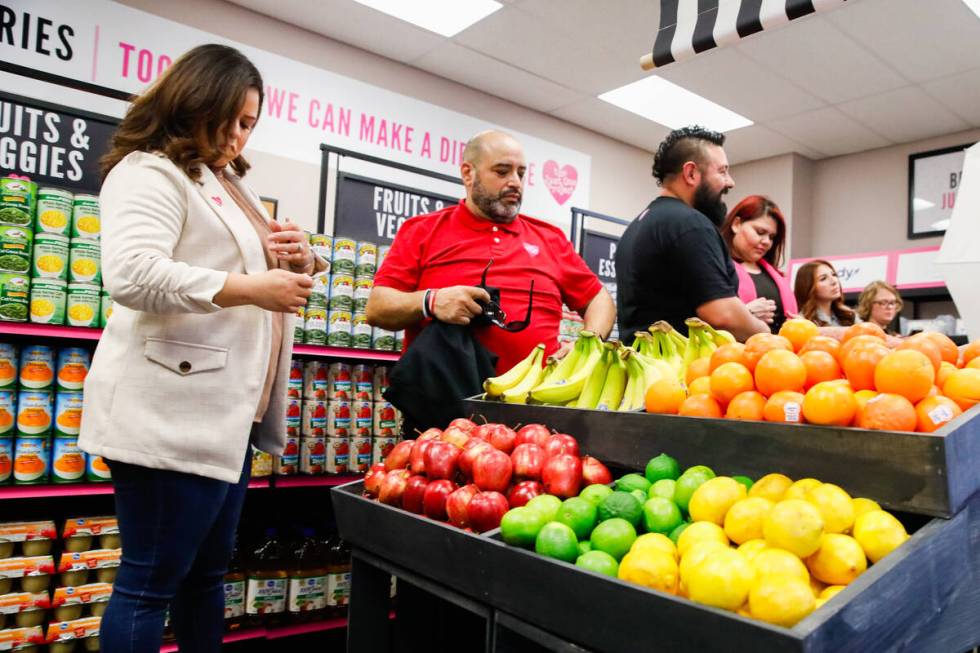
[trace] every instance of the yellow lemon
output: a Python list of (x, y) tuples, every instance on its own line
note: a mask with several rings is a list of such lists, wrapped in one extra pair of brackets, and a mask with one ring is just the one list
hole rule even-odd
[(812, 574), (823, 582), (833, 585), (847, 585), (867, 569), (867, 560), (861, 545), (853, 538), (844, 534), (828, 533), (824, 537), (820, 547), (815, 553), (808, 558), (807, 564)]
[(90, 321), (94, 316), (94, 310), (90, 306), (83, 304), (74, 304), (69, 308), (68, 313), (70, 318), (77, 321)]
[(816, 600), (808, 583), (795, 576), (772, 575), (761, 577), (753, 584), (749, 596), (749, 608), (751, 615), (755, 618), (769, 623), (786, 627), (792, 627), (816, 609)]
[(904, 526), (891, 514), (881, 510), (866, 512), (856, 519), (853, 530), (853, 535), (872, 563), (876, 563), (908, 539), (909, 537)]
[(807, 492), (805, 499), (816, 507), (820, 512), (824, 520), (825, 531), (829, 533), (843, 533), (849, 531), (853, 525), (854, 519), (854, 511), (852, 498), (840, 487), (829, 483), (825, 483)]
[(686, 581), (686, 585), (689, 597), (694, 601), (711, 606), (734, 611), (744, 604), (755, 579), (755, 572), (750, 563), (737, 551), (730, 549), (713, 551), (699, 564), (694, 567)]
[(687, 549), (693, 544), (698, 541), (705, 540), (715, 540), (727, 546), (729, 542), (728, 538), (723, 529), (719, 526), (711, 522), (695, 522), (686, 528), (681, 534), (678, 539), (677, 546), (680, 556), (683, 557)]
[(86, 215), (78, 218), (76, 224), (78, 231), (87, 233), (88, 234), (98, 234), (100, 230), (100, 221), (99, 217), (91, 215)]
[(775, 502), (782, 500), (783, 496), (787, 490), (793, 483), (792, 479), (782, 474), (776, 473), (765, 475), (757, 481), (748, 492), (749, 497), (763, 497)]
[(681, 560), (679, 567), (680, 579), (681, 584), (685, 586), (692, 570), (706, 559), (707, 556), (716, 551), (723, 550), (727, 550), (727, 546), (719, 542), (711, 540), (707, 540), (698, 542), (691, 546)]
[(63, 259), (57, 255), (49, 254), (45, 254), (37, 258), (36, 265), (42, 271), (53, 273), (57, 273), (61, 271), (64, 265)]
[(745, 557), (751, 562), (756, 555), (768, 547), (764, 539), (754, 539), (743, 543), (738, 547), (737, 551)]
[(53, 302), (47, 299), (41, 298), (36, 298), (31, 301), (30, 308), (31, 314), (38, 317), (47, 317), (53, 314), (55, 309), (55, 306)]
[(53, 228), (59, 229), (64, 227), (67, 223), (67, 216), (61, 211), (49, 209), (41, 213), (38, 220), (44, 225)]
[(804, 478), (793, 483), (785, 492), (783, 499), (805, 499), (806, 495), (809, 491), (823, 484), (819, 480), (812, 478)]
[(658, 550), (669, 554), (676, 560), (679, 556), (676, 545), (669, 537), (660, 533), (647, 533), (638, 537), (634, 542), (629, 552), (651, 550)]
[(756, 555), (751, 562), (754, 568), (759, 576), (778, 575), (785, 575), (798, 577), (809, 585), (810, 575), (805, 564), (795, 555), (785, 550), (773, 548), (768, 548)]
[(750, 497), (740, 500), (731, 506), (724, 519), (724, 529), (726, 534), (734, 543), (741, 544), (753, 540), (762, 538), (762, 525), (765, 517), (773, 506), (775, 502), (763, 497)]
[(852, 498), (852, 504), (854, 511), (855, 519), (862, 514), (875, 510), (881, 510), (880, 505), (871, 499), (863, 498)]
[(764, 520), (763, 529), (764, 538), (769, 546), (784, 549), (803, 559), (818, 550), (824, 532), (823, 519), (816, 507), (805, 501), (797, 499), (782, 500), (773, 506)]
[(624, 556), (619, 565), (618, 577), (622, 580), (638, 584), (653, 589), (672, 594), (677, 592), (679, 577), (678, 567), (676, 561), (670, 554), (657, 550), (648, 549), (639, 551), (631, 551)]
[(826, 603), (827, 599), (819, 598), (817, 598), (815, 602), (815, 610), (820, 608), (821, 607)]
[(820, 594), (818, 598), (828, 600), (840, 592), (844, 590), (846, 586), (842, 585), (832, 585), (826, 587)]
[(745, 486), (729, 477), (720, 476), (709, 480), (696, 489), (690, 500), (689, 507), (690, 516), (693, 521), (707, 521), (719, 525), (723, 524), (728, 510), (738, 501), (746, 497), (747, 492)]
[(810, 585), (815, 597), (820, 598), (821, 593), (827, 588), (827, 585), (821, 581), (810, 575)]

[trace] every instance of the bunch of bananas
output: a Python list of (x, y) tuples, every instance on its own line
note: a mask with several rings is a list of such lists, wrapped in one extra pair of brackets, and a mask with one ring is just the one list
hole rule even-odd
[(688, 328), (688, 338), (682, 356), (683, 367), (686, 375), (686, 369), (693, 361), (703, 358), (710, 358), (713, 353), (719, 346), (736, 342), (734, 336), (727, 331), (714, 329), (711, 325), (697, 318), (688, 318), (685, 323)]

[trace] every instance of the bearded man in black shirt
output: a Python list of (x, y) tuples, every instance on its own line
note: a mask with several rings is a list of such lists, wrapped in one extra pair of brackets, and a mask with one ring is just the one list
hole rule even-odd
[(695, 126), (673, 130), (660, 145), (655, 157), (653, 173), (663, 191), (628, 227), (619, 242), (616, 255), (619, 331), (624, 340), (659, 320), (665, 320), (686, 334), (685, 319), (696, 316), (719, 329), (726, 329), (742, 342), (754, 333), (769, 332), (769, 327), (751, 314), (737, 296), (738, 281), (731, 257), (718, 230), (728, 211), (722, 198), (734, 185), (723, 146), (725, 135)]

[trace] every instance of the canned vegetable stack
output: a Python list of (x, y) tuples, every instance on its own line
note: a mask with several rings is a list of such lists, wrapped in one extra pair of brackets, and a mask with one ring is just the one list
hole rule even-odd
[(27, 320), (29, 308), (30, 274), (32, 249), (34, 236), (33, 223), (37, 201), (38, 190), (36, 184), (24, 179), (4, 177), (0, 181), (0, 320), (22, 322)]

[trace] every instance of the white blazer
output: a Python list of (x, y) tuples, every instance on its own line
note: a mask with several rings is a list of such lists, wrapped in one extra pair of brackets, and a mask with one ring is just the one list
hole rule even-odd
[[(251, 223), (207, 166), (201, 166), (200, 183), (192, 180), (163, 154), (131, 152), (107, 176), (100, 193), (104, 284), (115, 302), (112, 315), (98, 345), (84, 389), (84, 406), (79, 446), (88, 453), (141, 466), (185, 472), (233, 483), (239, 479), (269, 362), (272, 313), (251, 305), (223, 309), (212, 302), (230, 272), (256, 274), (267, 270), (263, 245)], [(294, 330), (292, 315), (285, 315), (278, 373), (264, 420), (256, 426), (256, 447), (280, 455), (285, 443), (285, 401)], [(257, 196), (230, 169), (225, 173), (263, 216), (267, 214)]]

